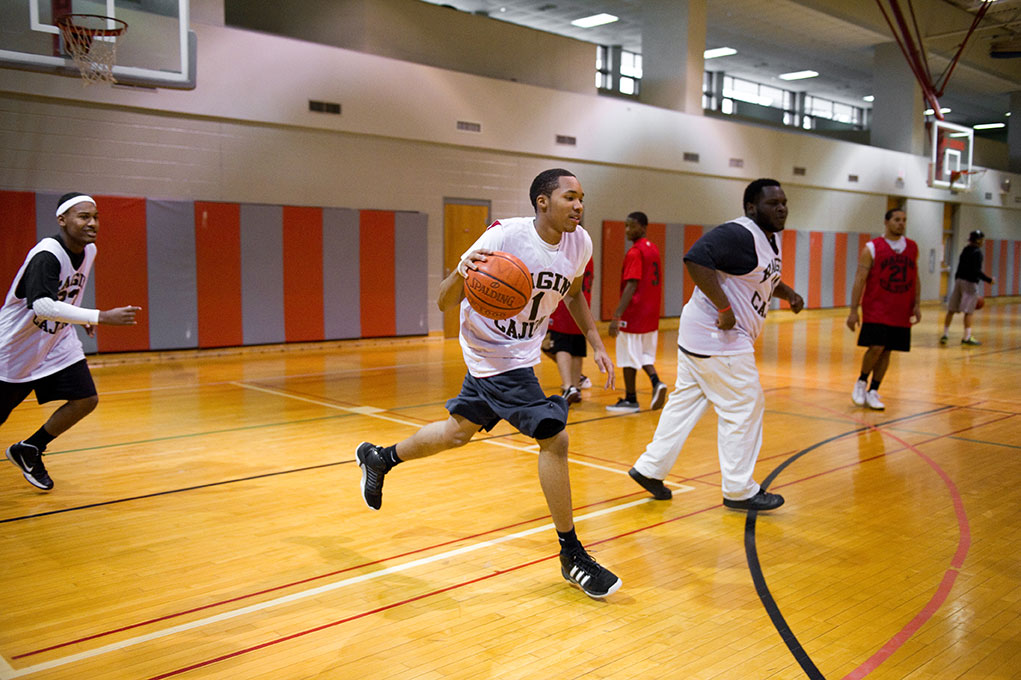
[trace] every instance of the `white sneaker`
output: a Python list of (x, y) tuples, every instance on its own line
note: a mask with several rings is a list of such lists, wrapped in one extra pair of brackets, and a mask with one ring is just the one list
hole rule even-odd
[(852, 401), (857, 406), (863, 406), (866, 401), (866, 394), (868, 385), (866, 381), (858, 380), (855, 384), (852, 394)]
[(657, 410), (662, 408), (667, 400), (668, 392), (668, 388), (666, 384), (662, 382), (659, 382), (654, 390), (650, 406), (650, 410)]
[(581, 374), (578, 387), (581, 389), (588, 389), (592, 388), (592, 384), (591, 380), (586, 376)]
[(866, 402), (869, 408), (876, 410), (884, 410), (885, 406), (879, 397), (877, 390), (869, 390), (866, 395)]

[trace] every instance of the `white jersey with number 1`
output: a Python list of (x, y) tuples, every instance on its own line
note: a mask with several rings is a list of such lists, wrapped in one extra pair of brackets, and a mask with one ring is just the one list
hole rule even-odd
[(516, 369), (534, 366), (540, 362), (541, 354), (540, 348), (551, 315), (568, 291), (573, 280), (582, 275), (592, 252), (592, 242), (588, 233), (580, 226), (573, 232), (563, 233), (560, 243), (555, 245), (544, 242), (535, 230), (533, 217), (496, 220), (461, 257), (476, 249), (507, 252), (521, 259), (531, 274), (533, 287), (531, 299), (519, 314), (507, 320), (491, 320), (476, 312), (465, 299), (460, 304), (460, 343), (469, 373), (476, 378), (488, 377)]

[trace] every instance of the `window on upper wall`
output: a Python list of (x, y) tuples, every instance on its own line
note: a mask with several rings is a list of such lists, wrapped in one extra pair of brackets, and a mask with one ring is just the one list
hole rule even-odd
[(610, 89), (612, 85), (612, 68), (610, 51), (607, 46), (598, 45), (596, 59), (596, 77), (595, 84), (598, 89)]
[[(817, 120), (831, 121), (858, 129), (864, 129), (865, 114), (863, 108), (839, 102), (816, 96), (805, 95), (805, 109), (804, 113), (806, 120), (810, 118)], [(805, 125), (806, 129), (812, 129), (817, 127), (817, 123), (813, 122), (809, 125)]]
[(642, 76), (642, 55), (621, 50), (621, 61), (619, 91), (624, 94), (638, 95)]
[[(800, 93), (734, 76), (721, 72), (705, 71), (703, 77), (703, 109), (722, 113), (766, 120), (808, 130), (825, 128), (832, 129), (849, 126), (859, 130), (866, 129), (867, 112), (864, 108), (816, 96)], [(619, 46), (597, 46), (596, 65), (596, 85), (599, 90), (637, 98), (642, 76), (642, 55), (624, 50)]]
[(625, 95), (636, 98), (640, 90), (640, 83), (642, 75), (642, 55), (624, 50), (619, 46), (605, 46), (601, 45), (597, 47), (596, 70), (596, 88), (602, 91)]

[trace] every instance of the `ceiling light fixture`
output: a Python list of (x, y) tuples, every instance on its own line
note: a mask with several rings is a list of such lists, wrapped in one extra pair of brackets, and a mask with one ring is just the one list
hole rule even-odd
[(590, 28), (615, 22), (619, 20), (617, 16), (605, 13), (598, 14), (578, 19), (571, 22), (571, 25), (582, 28)]
[(708, 49), (704, 51), (704, 58), (705, 60), (733, 55), (737, 53), (736, 49), (729, 47), (719, 47), (717, 48)]
[(812, 70), (803, 70), (801, 71), (791, 72), (779, 75), (778, 78), (782, 80), (789, 81), (798, 80), (816, 77), (820, 74)]
[[(934, 115), (934, 110), (930, 108), (924, 111), (923, 114), (927, 116)], [(944, 114), (949, 113), (953, 110), (945, 107), (940, 109), (940, 112)]]
[(978, 124), (973, 126), (973, 129), (978, 130), (993, 129), (997, 129), (1006, 127), (1006, 123), (988, 123), (986, 124)]
[(863, 101), (870, 103), (874, 102), (875, 98), (874, 95), (867, 95), (862, 98)]

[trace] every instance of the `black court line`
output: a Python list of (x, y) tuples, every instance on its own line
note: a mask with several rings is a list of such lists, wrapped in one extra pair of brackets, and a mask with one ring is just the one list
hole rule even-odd
[(167, 490), (136, 496), (110, 500), (79, 506), (71, 507), (16, 517), (0, 519), (0, 524), (88, 509), (178, 493), (249, 481), (297, 472), (302, 472), (353, 463), (354, 459), (266, 473), (187, 487)]
[[(0, 519), (0, 524), (66, 513), (185, 492), (244, 482), (288, 474), (306, 472), (356, 462), (353, 458), (348, 460), (277, 471), (197, 485), (172, 489), (129, 497), (115, 499), (26, 515)], [(195, 433), (145, 440), (128, 442), (49, 453), (47, 455), (61, 454), (140, 444), (156, 441), (161, 441), (237, 431), (247, 429), (282, 426), (361, 415), (357, 413), (350, 413), (296, 421), (290, 421)], [(471, 444), (515, 436), (520, 433), (516, 432), (473, 438)], [(577, 425), (620, 416), (611, 415), (570, 422), (568, 426)]]
[[(826, 680), (824, 676), (811, 659), (800, 643), (781, 613), (766, 583), (757, 552), (755, 530), (758, 511), (748, 511), (747, 515), (744, 540), (747, 559), (751, 575), (756, 591), (774, 626), (793, 656), (810, 680)], [(856, 428), (820, 441), (796, 453), (784, 461), (767, 476), (760, 486), (765, 490), (779, 476), (781, 472), (801, 457), (827, 444), (848, 436), (901, 421), (929, 415), (957, 408), (953, 406), (942, 407), (873, 425)]]

